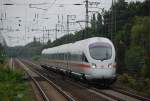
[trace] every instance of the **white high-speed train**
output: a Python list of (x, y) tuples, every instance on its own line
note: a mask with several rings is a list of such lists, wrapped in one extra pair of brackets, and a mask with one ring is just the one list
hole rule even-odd
[(102, 37), (92, 37), (94, 38), (90, 38), (72, 43), (66, 44), (59, 46), (51, 48), (45, 49), (42, 52), (42, 59), (45, 61), (47, 61), (43, 64), (53, 66), (53, 68), (64, 72), (70, 74), (77, 75), (82, 78), (88, 80), (97, 80), (104, 81), (110, 83), (110, 84), (114, 82), (116, 77), (116, 72), (115, 53), (115, 49), (113, 44), (109, 39)]

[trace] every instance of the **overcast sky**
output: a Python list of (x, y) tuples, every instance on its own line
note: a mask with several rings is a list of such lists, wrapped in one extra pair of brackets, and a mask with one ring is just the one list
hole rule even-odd
[[(48, 35), (50, 40), (54, 40), (55, 38), (55, 33), (57, 33), (53, 30), (56, 29), (56, 23), (57, 25), (57, 29), (59, 30), (63, 29), (62, 30), (57, 32), (58, 36), (57, 37), (63, 36), (66, 32), (67, 19), (67, 15), (73, 15), (77, 16), (72, 20), (71, 17), (68, 21), (73, 22), (81, 20), (85, 20), (85, 5), (83, 5), (77, 6), (72, 4), (76, 4), (78, 3), (82, 4), (86, 4), (84, 2), (85, 0), (36, 0), (0, 0), (0, 17), (4, 20), (0, 22), (0, 28), (4, 28), (8, 30), (3, 31), (2, 33), (6, 40), (9, 46), (24, 45), (32, 41), (33, 37), (40, 38), (42, 42), (43, 38), (43, 32), (44, 34), (45, 40), (48, 40)], [(88, 0), (91, 1), (96, 1), (100, 2), (99, 8), (104, 8), (107, 10), (110, 8), (112, 0)], [(84, 29), (84, 23), (80, 23), (81, 27), (78, 23), (74, 23), (69, 25), (70, 30), (74, 30), (77, 31), (81, 29), (82, 26)], [(9, 3), (15, 4), (14, 5), (8, 6), (2, 4)], [(50, 29), (52, 31), (45, 31), (41, 31), (46, 29)], [(100, 13), (102, 11), (99, 9), (89, 9), (92, 10), (99, 10)], [(35, 4), (37, 5), (32, 5), (29, 8), (29, 4)], [(131, 1), (137, 1), (135, 0), (127, 0), (128, 2)], [(38, 29), (38, 31), (33, 31), (33, 29)], [(61, 29), (61, 25), (63, 25), (62, 27)], [(139, 0), (142, 1), (144, 0)]]

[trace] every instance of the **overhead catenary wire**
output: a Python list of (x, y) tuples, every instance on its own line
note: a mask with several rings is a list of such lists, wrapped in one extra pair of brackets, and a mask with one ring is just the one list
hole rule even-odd
[(47, 7), (48, 10), (51, 9), (56, 2), (58, 0), (54, 0), (49, 7), (48, 9)]
[[(54, 18), (53, 15), (58, 15), (58, 13), (57, 12), (50, 12), (53, 11), (54, 9), (57, 9), (56, 7), (61, 4), (65, 6), (72, 5), (74, 9), (74, 4), (72, 3), (72, 1), (66, 0), (66, 1), (69, 1), (69, 2), (64, 2), (65, 0), (52, 0), (47, 2), (42, 2), (42, 1), (36, 3), (35, 2), (29, 2), (27, 3), (27, 2), (23, 3), (22, 2), (19, 3), (19, 2), (18, 3), (16, 2), (14, 3), (14, 5), (17, 5), (17, 6), (20, 5), (20, 6), (23, 5), (28, 7), (27, 5), (32, 4), (33, 7), (37, 7), (37, 10), (36, 9), (33, 9), (34, 12), (36, 10), (36, 13), (38, 13), (39, 14), (39, 19), (36, 18), (34, 22), (32, 22), (33, 21), (33, 19), (31, 20), (31, 18), (29, 18), (29, 16), (26, 18), (26, 25), (27, 27), (25, 29), (27, 28), (27, 31), (26, 34), (29, 33), (28, 30), (29, 29), (29, 31), (33, 34), (35, 34), (36, 33), (36, 35), (38, 35), (38, 33), (36, 31), (32, 31), (32, 29), (42, 29), (43, 23), (45, 26), (50, 26), (48, 25), (48, 22), (50, 22), (52, 18)], [(70, 14), (70, 13), (72, 13), (71, 11), (70, 12), (68, 11), (69, 10), (64, 7), (64, 9), (63, 8), (60, 8), (61, 10), (62, 15), (64, 15), (64, 18), (63, 19), (64, 19), (64, 23), (62, 23), (62, 25), (64, 24), (64, 26), (62, 26), (62, 28), (61, 28), (61, 32), (63, 32), (63, 35), (68, 30), (64, 29), (67, 26), (65, 25), (66, 23), (65, 22), (66, 22), (65, 16), (66, 17), (66, 15), (68, 15), (68, 13)], [(81, 13), (79, 12), (80, 14), (77, 14), (78, 15), (78, 18), (80, 20), (80, 19), (85, 19), (85, 15), (84, 15), (84, 18), (83, 18), (83, 12), (84, 12), (84, 14), (85, 14), (85, 10), (81, 12)], [(83, 5), (82, 7), (82, 10), (85, 8), (84, 6), (85, 6), (85, 2), (83, 3), (83, 1), (85, 1), (85, 0), (81, 0)], [(43, 10), (38, 10), (38, 6), (39, 8), (47, 9), (48, 8), (48, 10), (47, 11), (43, 11)], [(52, 17), (50, 19), (44, 19), (45, 18), (45, 16), (49, 16)], [(76, 1), (75, 4), (78, 4), (81, 1), (79, 0), (79, 2)], [(83, 23), (81, 23), (82, 26), (85, 26), (83, 25), (85, 23), (85, 20), (84, 21)], [(31, 15), (27, 12), (27, 15)], [(23, 31), (21, 28), (20, 31)], [(41, 30), (38, 32), (41, 33)], [(27, 9), (27, 11), (30, 11)], [(80, 16), (82, 14), (82, 17)], [(31, 26), (31, 27), (28, 27), (28, 26)], [(74, 27), (74, 29), (77, 29)], [(70, 10), (72, 10), (71, 8)], [(45, 14), (44, 12), (46, 12)], [(63, 14), (62, 12), (64, 12)], [(38, 22), (37, 24), (36, 22)], [(32, 13), (35, 14), (35, 13)], [(59, 27), (57, 28), (58, 29)], [(48, 28), (51, 29), (51, 28)], [(76, 2), (78, 2), (76, 3)], [(65, 10), (67, 10), (65, 11)], [(54, 14), (54, 13), (56, 13)], [(89, 14), (90, 15), (90, 13)], [(22, 20), (22, 21), (24, 21)], [(24, 23), (22, 22), (22, 23)], [(56, 22), (56, 23), (58, 23)], [(45, 23), (47, 23), (45, 24)], [(26, 31), (24, 30), (24, 31)], [(89, 0), (90, 1), (90, 0)], [(72, 3), (72, 4), (71, 3)], [(104, 4), (104, 3), (103, 3)], [(84, 7), (84, 8), (83, 7)], [(68, 11), (68, 12), (67, 11)], [(60, 12), (59, 12), (60, 13)], [(32, 14), (31, 14), (32, 15)], [(8, 16), (9, 17), (9, 16)], [(44, 18), (43, 18), (44, 17)], [(54, 20), (53, 20), (54, 21)], [(46, 25), (47, 24), (47, 25)], [(51, 24), (52, 25), (52, 24)], [(78, 25), (78, 24), (77, 25)], [(53, 33), (53, 32), (52, 33)], [(25, 36), (25, 35), (24, 35)], [(59, 36), (60, 36), (60, 35)]]

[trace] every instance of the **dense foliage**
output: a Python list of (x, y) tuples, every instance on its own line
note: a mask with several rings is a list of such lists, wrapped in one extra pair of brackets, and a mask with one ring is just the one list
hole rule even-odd
[(32, 91), (32, 89), (28, 87), (30, 86), (28, 84), (23, 78), (23, 77), (22, 73), (8, 69), (9, 68), (4, 68), (0, 67), (0, 100), (3, 101), (33, 101), (34, 99), (32, 97), (32, 93), (28, 93)]
[(118, 76), (118, 81), (122, 82), (122, 83), (124, 87), (124, 89), (127, 89), (125, 90), (129, 89), (129, 87), (136, 90), (142, 95), (144, 95), (149, 96), (150, 94), (150, 80), (148, 79), (142, 79), (138, 80), (131, 76), (127, 74), (123, 74), (123, 75)]
[(43, 46), (39, 41), (38, 43), (35, 39), (34, 41), (24, 46), (9, 47), (6, 47), (6, 54), (7, 52), (8, 56), (13, 57), (23, 57), (30, 58), (34, 56), (40, 55), (43, 48), (44, 48), (44, 44)]
[(0, 43), (0, 64), (3, 64), (6, 56), (5, 57), (5, 53), (4, 49)]

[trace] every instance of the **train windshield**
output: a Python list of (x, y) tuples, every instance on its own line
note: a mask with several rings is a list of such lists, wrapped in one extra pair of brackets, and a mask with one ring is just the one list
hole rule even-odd
[(101, 61), (110, 59), (112, 55), (112, 48), (110, 44), (106, 43), (93, 43), (95, 44), (91, 44), (89, 47), (90, 54), (92, 58), (97, 60), (101, 60)]

